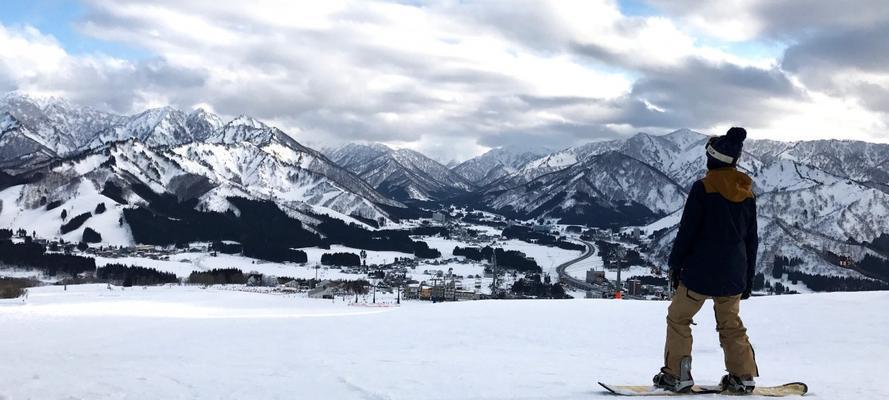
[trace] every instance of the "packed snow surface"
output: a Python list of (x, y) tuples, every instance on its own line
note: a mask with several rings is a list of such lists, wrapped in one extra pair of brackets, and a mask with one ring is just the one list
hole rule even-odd
[[(0, 352), (6, 361), (0, 364), (0, 399), (575, 399), (610, 398), (595, 383), (646, 384), (661, 365), (666, 302), (595, 300), (485, 301), (437, 304), (413, 302), (390, 308), (355, 307), (336, 301), (191, 287), (107, 288), (102, 285), (33, 288), (27, 300), (0, 300)], [(757, 354), (762, 384), (807, 381), (812, 395), (822, 399), (885, 399), (889, 394), (885, 381), (885, 361), (889, 356), (885, 330), (889, 323), (889, 292), (820, 294), (755, 298), (742, 303), (742, 313)], [(694, 375), (700, 383), (714, 383), (723, 373), (722, 357), (711, 313), (705, 308), (695, 321)]]

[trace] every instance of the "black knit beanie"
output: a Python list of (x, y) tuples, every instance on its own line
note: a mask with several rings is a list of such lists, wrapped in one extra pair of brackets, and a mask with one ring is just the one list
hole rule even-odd
[(728, 167), (735, 167), (742, 152), (743, 146), (743, 142), (746, 138), (747, 133), (745, 129), (740, 127), (732, 127), (727, 131), (726, 135), (711, 138), (705, 148), (707, 155), (707, 165), (709, 169)]

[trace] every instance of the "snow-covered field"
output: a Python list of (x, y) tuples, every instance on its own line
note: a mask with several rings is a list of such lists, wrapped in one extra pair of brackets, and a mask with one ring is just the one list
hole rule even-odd
[[(103, 266), (110, 263), (116, 263), (154, 268), (161, 271), (170, 272), (186, 278), (191, 272), (219, 268), (238, 268), (245, 272), (255, 271), (263, 274), (299, 278), (314, 278), (316, 273), (314, 266), (319, 263), (323, 253), (348, 252), (358, 254), (361, 250), (333, 244), (329, 250), (317, 248), (306, 248), (300, 249), (307, 253), (308, 262), (304, 265), (293, 263), (280, 263), (264, 261), (242, 256), (219, 253), (215, 257), (206, 252), (186, 252), (169, 255), (169, 260), (157, 260), (141, 257), (95, 257), (97, 266)], [(406, 253), (386, 251), (366, 251), (368, 265), (374, 264), (391, 263), (397, 257), (413, 257)], [(342, 279), (351, 280), (363, 278), (363, 275), (347, 274), (337, 269), (322, 267), (318, 272), (319, 279)]]
[[(529, 257), (533, 257), (545, 274), (549, 274), (556, 278), (556, 267), (565, 262), (571, 260), (580, 256), (584, 252), (571, 250), (567, 250), (555, 247), (542, 246), (518, 240), (498, 240), (496, 246), (508, 250), (517, 250), (523, 252)], [(465, 247), (469, 246), (474, 247), (484, 247), (484, 244), (477, 245), (473, 245), (454, 240), (437, 237), (424, 237), (420, 240), (426, 241), (430, 248), (434, 248), (439, 250), (444, 258), (449, 258), (453, 256), (453, 250), (455, 246)]]
[[(0, 300), (0, 399), (550, 399), (583, 399), (607, 397), (594, 382), (645, 384), (661, 365), (666, 302), (595, 300), (550, 300), (486, 301), (436, 304), (409, 302), (398, 308), (373, 309), (324, 300), (187, 287), (161, 287), (108, 290), (102, 285), (33, 288), (25, 305), (15, 300)], [(809, 383), (812, 396), (824, 399), (884, 399), (889, 393), (884, 383), (889, 347), (885, 331), (889, 323), (889, 292), (821, 294), (756, 298), (743, 302), (742, 313), (757, 351), (762, 385), (799, 380)], [(694, 374), (700, 383), (715, 382), (724, 371), (711, 313), (704, 309), (696, 320)]]

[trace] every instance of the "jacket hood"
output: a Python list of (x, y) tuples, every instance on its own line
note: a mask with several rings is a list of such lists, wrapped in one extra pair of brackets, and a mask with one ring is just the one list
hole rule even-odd
[(738, 203), (753, 197), (752, 184), (752, 178), (734, 168), (720, 168), (709, 170), (703, 180), (704, 186), (707, 193), (712, 193), (717, 192), (726, 199), (733, 202)]

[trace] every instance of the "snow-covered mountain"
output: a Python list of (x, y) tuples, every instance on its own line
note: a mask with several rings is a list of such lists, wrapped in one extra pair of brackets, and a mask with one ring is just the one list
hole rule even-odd
[(497, 147), (481, 155), (465, 161), (451, 168), (455, 172), (473, 184), (480, 186), (486, 185), (500, 178), (514, 173), (529, 162), (537, 159), (549, 153), (542, 147), (534, 149), (524, 149), (516, 147)]
[[(248, 116), (240, 116), (225, 124), (220, 117), (203, 109), (197, 109), (188, 114), (170, 106), (151, 109), (132, 115), (116, 115), (74, 105), (62, 99), (50, 98), (40, 99), (13, 91), (0, 98), (0, 115), (3, 119), (8, 142), (32, 149), (37, 149), (54, 157), (67, 157), (89, 150), (102, 148), (112, 143), (134, 138), (149, 147), (172, 146), (201, 141), (232, 144), (247, 141), (261, 146), (275, 141), (303, 151), (308, 150), (281, 131)], [(0, 161), (8, 168), (13, 164), (17, 152), (6, 150), (0, 157)]]
[[(665, 135), (654, 135), (642, 133), (623, 139), (587, 143), (552, 153), (527, 163), (515, 173), (491, 184), (497, 187), (512, 186), (530, 181), (540, 176), (563, 169), (609, 151), (616, 151), (641, 161), (662, 172), (687, 189), (707, 170), (701, 159), (708, 136), (688, 129), (681, 129)], [(741, 157), (740, 168), (755, 173), (761, 166), (761, 162), (756, 157)]]
[(224, 124), (221, 118), (214, 114), (206, 111), (202, 108), (197, 108), (188, 115), (186, 119), (186, 128), (193, 138), (197, 141), (204, 141), (221, 128)]
[[(224, 124), (217, 115), (198, 109), (189, 114), (171, 107), (152, 109), (130, 116), (99, 115), (103, 117), (87, 118), (94, 110), (75, 107), (58, 99), (38, 100), (16, 94), (6, 95), (0, 105), (0, 164), (2, 168), (0, 218), (3, 226), (47, 229), (46, 237), (58, 236), (61, 221), (56, 206), (78, 215), (103, 202), (109, 211), (96, 221), (115, 243), (131, 242), (125, 223), (117, 224), (125, 207), (150, 206), (150, 199), (137, 189), (145, 186), (158, 195), (170, 194), (182, 201), (197, 199), (195, 207), (204, 211), (236, 211), (227, 199), (232, 196), (272, 201), (296, 218), (310, 223), (308, 215), (325, 215), (360, 224), (369, 220), (389, 220), (406, 206), (382, 194), (356, 175), (337, 165), (321, 153), (302, 145), (285, 133), (250, 117), (241, 116)], [(63, 141), (48, 141), (53, 133), (68, 130)], [(71, 240), (92, 223), (88, 223), (68, 234)], [(110, 198), (106, 189), (110, 183), (116, 189)], [(85, 121), (86, 126), (78, 126), (75, 121)], [(110, 217), (116, 224), (104, 224)]]
[(791, 142), (781, 142), (766, 140), (760, 140), (744, 146), (747, 151), (765, 162), (770, 162), (776, 159), (782, 159), (791, 160), (817, 168), (831, 174), (851, 179), (872, 186), (889, 193), (889, 144), (883, 144), (844, 140), (826, 140)]
[[(885, 189), (889, 183), (885, 173), (889, 152), (886, 145), (845, 141), (821, 141), (789, 143), (764, 140), (747, 140), (740, 165), (753, 179), (758, 199), (759, 227), (761, 238), (759, 269), (770, 273), (775, 255), (799, 258), (804, 262), (795, 269), (812, 274), (862, 277), (857, 271), (837, 265), (830, 253), (860, 260), (867, 254), (883, 258), (887, 256), (865, 245), (884, 234), (889, 234), (889, 196)], [(686, 189), (706, 172), (704, 150), (707, 136), (693, 131), (682, 130), (661, 136), (641, 133), (624, 140), (592, 143), (564, 150), (533, 161), (515, 174), (495, 182), (485, 189), (497, 197), (485, 197), (485, 204), (495, 208), (522, 204), (522, 199), (505, 197), (522, 188), (562, 177), (565, 187), (583, 187), (572, 182), (570, 171), (579, 170), (601, 155), (616, 152), (659, 171), (677, 186)], [(635, 189), (648, 194), (654, 203), (638, 202), (653, 211), (660, 205), (660, 210), (671, 214), (647, 226), (647, 231), (666, 230), (652, 245), (651, 255), (661, 264), (665, 261), (672, 243), (686, 193), (678, 191), (679, 200), (664, 201), (663, 190), (665, 183), (641, 179), (633, 182)], [(602, 180), (623, 180), (630, 169), (623, 165), (603, 175)], [(535, 210), (539, 215), (578, 205), (564, 200), (548, 204), (549, 210)]]
[(542, 175), (526, 183), (503, 190), (491, 190), (483, 194), (480, 201), (489, 207), (504, 213), (519, 217), (548, 218), (557, 218), (566, 223), (576, 223), (602, 226), (613, 224), (637, 224), (674, 211), (682, 206), (685, 194), (683, 188), (663, 173), (643, 162), (616, 151), (609, 151), (589, 158), (564, 169)]
[[(238, 212), (227, 199), (233, 196), (270, 201), (312, 226), (312, 215), (327, 214), (349, 222), (388, 219), (407, 208), (401, 201), (456, 201), (518, 217), (550, 219), (599, 226), (645, 224), (648, 232), (659, 231), (650, 253), (661, 262), (669, 248), (688, 187), (705, 173), (704, 148), (708, 136), (685, 128), (662, 136), (642, 133), (623, 139), (589, 143), (546, 154), (509, 148), (496, 149), (450, 168), (412, 150), (375, 145), (348, 144), (324, 154), (301, 144), (283, 131), (245, 115), (226, 122), (201, 108), (188, 113), (168, 106), (130, 115), (117, 115), (75, 105), (60, 99), (39, 99), (13, 92), (0, 98), (0, 226), (35, 227), (57, 234), (61, 221), (57, 207), (78, 215), (104, 201), (109, 209), (64, 238), (74, 241), (83, 229), (95, 223), (119, 244), (132, 240), (125, 223), (119, 223), (123, 208), (150, 205), (140, 187), (193, 202), (199, 210)], [(769, 272), (774, 255), (804, 259), (798, 269), (820, 274), (860, 276), (858, 271), (836, 265), (836, 254), (858, 261), (867, 254), (884, 258), (889, 255), (868, 244), (889, 233), (889, 145), (839, 140), (792, 142), (747, 139), (740, 167), (753, 177), (758, 200), (762, 244), (759, 269)], [(105, 189), (109, 182), (120, 191), (110, 196)]]
[(108, 143), (134, 138), (150, 146), (170, 146), (190, 142), (194, 139), (186, 127), (186, 115), (181, 111), (171, 107), (163, 107), (147, 110), (138, 114), (131, 116), (121, 123), (103, 130), (90, 142), (89, 147), (94, 148), (101, 147)]
[[(157, 194), (172, 194), (181, 201), (196, 199), (196, 208), (202, 211), (238, 212), (228, 199), (233, 196), (259, 200), (271, 200), (293, 217), (311, 224), (311, 215), (325, 214), (348, 222), (361, 223), (352, 216), (368, 219), (389, 219), (389, 208), (399, 208), (403, 205), (383, 196), (358, 178), (336, 166), (319, 154), (301, 152), (274, 144), (259, 146), (249, 142), (235, 144), (191, 143), (169, 147), (151, 147), (135, 139), (112, 143), (102, 151), (88, 153), (55, 165), (44, 178), (32, 183), (10, 187), (0, 191), (0, 224), (9, 227), (35, 229), (39, 237), (56, 237), (63, 222), (58, 210), (65, 210), (72, 216), (92, 211), (99, 203), (105, 203), (107, 212), (89, 219), (82, 227), (61, 236), (67, 240), (79, 241), (83, 230), (88, 227), (100, 232), (107, 243), (120, 244), (133, 243), (125, 220), (121, 219), (124, 208), (137, 206), (150, 207), (150, 199), (137, 190), (139, 186), (146, 187)], [(116, 188), (113, 195), (109, 193), (108, 187)], [(54, 208), (44, 207), (55, 202)]]
[(0, 99), (0, 114), (7, 114), (12, 116), (22, 125), (28, 128), (30, 139), (56, 155), (63, 156), (69, 155), (79, 151), (96, 137), (101, 132), (105, 131), (114, 126), (125, 123), (126, 118), (97, 110), (72, 104), (63, 99), (53, 98), (39, 99), (17, 92), (9, 92)]
[(45, 163), (57, 157), (55, 151), (44, 145), (40, 137), (11, 114), (3, 111), (0, 115), (0, 169), (9, 174), (17, 174), (19, 166)]
[(329, 155), (333, 161), (356, 174), (381, 192), (395, 199), (406, 201), (412, 200), (427, 201), (443, 200), (473, 190), (474, 186), (461, 176), (440, 163), (418, 152), (408, 149), (393, 149), (381, 144), (364, 145), (351, 143), (332, 151)]
[[(685, 193), (695, 179), (704, 173), (705, 167), (700, 160), (707, 136), (688, 130), (680, 130), (666, 135), (658, 136), (641, 133), (626, 139), (594, 142), (558, 151), (527, 163), (514, 173), (493, 181), (483, 188), (481, 197), (474, 200), (479, 204), (498, 210), (533, 211), (525, 216), (534, 217), (540, 215), (559, 216), (568, 211), (572, 216), (565, 221), (603, 226), (614, 224), (637, 224), (672, 212), (682, 207)], [(615, 212), (607, 218), (603, 218), (603, 208)], [(531, 201), (535, 195), (548, 199), (543, 202)], [(578, 189), (582, 194), (566, 194)], [(531, 197), (516, 195), (525, 192)], [(576, 196), (588, 196), (582, 200)]]
[[(111, 143), (134, 138), (150, 146), (171, 146), (205, 139), (222, 126), (220, 118), (203, 110), (197, 110), (189, 115), (171, 106), (151, 109), (129, 116), (111, 114), (90, 108), (72, 104), (63, 99), (53, 98), (37, 98), (16, 92), (11, 92), (0, 98), (0, 115), (5, 115), (7, 120), (11, 117), (26, 129), (15, 132), (7, 140), (19, 143), (29, 142), (28, 147), (40, 146), (39, 153), (52, 154), (52, 158), (72, 156), (93, 149), (101, 148)], [(5, 168), (23, 171), (36, 166), (45, 159), (41, 157), (17, 157), (10, 151), (4, 151), (0, 156), (0, 162)]]
[[(889, 145), (847, 141), (778, 142), (767, 140), (747, 140), (739, 168), (751, 175), (758, 198), (759, 224), (761, 239), (760, 270), (770, 272), (775, 255), (800, 258), (804, 262), (794, 268), (808, 273), (860, 277), (859, 271), (837, 265), (836, 254), (860, 261), (866, 254), (883, 258), (889, 256), (866, 244), (889, 232)], [(704, 149), (708, 136), (685, 128), (665, 135), (638, 134), (625, 139), (589, 143), (555, 152), (529, 162), (512, 174), (496, 179), (480, 189), (474, 200), (475, 205), (525, 218), (557, 218), (564, 222), (600, 225), (627, 225), (653, 220), (646, 228), (648, 232), (660, 231), (650, 253), (659, 264), (665, 261), (675, 233), (687, 189), (706, 172)], [(666, 214), (664, 219), (652, 220)]]

